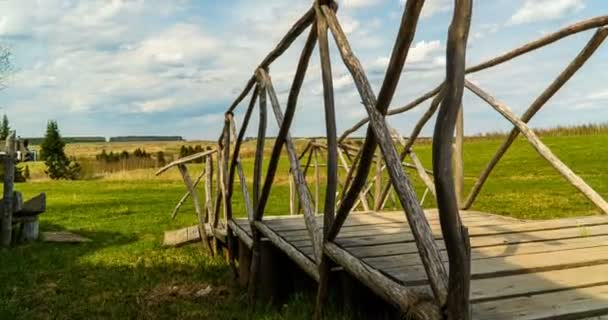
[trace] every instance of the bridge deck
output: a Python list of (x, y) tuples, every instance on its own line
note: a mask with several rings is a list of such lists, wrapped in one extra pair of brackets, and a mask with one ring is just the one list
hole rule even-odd
[[(471, 236), (472, 266), (471, 297), (475, 319), (563, 319), (583, 318), (608, 314), (608, 217), (602, 216), (544, 221), (524, 221), (473, 211), (462, 212), (463, 223), (468, 227)], [(430, 292), (424, 271), (403, 212), (368, 212), (350, 214), (336, 242), (343, 249), (390, 280), (421, 292)], [(296, 250), (309, 260), (309, 264), (314, 265), (311, 242), (301, 216), (267, 217), (262, 224), (267, 227), (265, 235), (279, 247), (287, 245)], [(440, 248), (444, 249), (436, 210), (430, 210), (426, 213)], [(251, 243), (251, 232), (246, 219), (236, 219), (237, 235), (246, 243)], [(441, 251), (446, 261), (445, 251)]]

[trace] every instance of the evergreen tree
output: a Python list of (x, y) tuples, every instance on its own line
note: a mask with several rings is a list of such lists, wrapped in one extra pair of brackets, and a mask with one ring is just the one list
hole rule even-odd
[(10, 134), (10, 126), (8, 118), (6, 114), (4, 114), (2, 120), (0, 124), (0, 140), (5, 141)]
[(66, 179), (73, 180), (78, 178), (80, 174), (80, 166), (69, 159), (64, 151), (65, 143), (62, 138), (56, 121), (49, 121), (47, 125), (47, 130), (43, 141), (41, 145), (41, 157), (45, 162), (47, 168), (46, 172), (51, 179)]

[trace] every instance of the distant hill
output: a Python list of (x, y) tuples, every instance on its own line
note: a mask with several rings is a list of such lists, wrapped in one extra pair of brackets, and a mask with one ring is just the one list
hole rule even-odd
[(112, 142), (132, 142), (155, 141), (185, 141), (182, 136), (120, 136), (116, 137), (110, 137), (109, 141)]

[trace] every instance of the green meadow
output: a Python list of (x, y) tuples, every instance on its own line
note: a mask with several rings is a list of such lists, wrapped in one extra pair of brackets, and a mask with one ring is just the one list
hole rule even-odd
[[(27, 198), (46, 191), (48, 199), (47, 212), (41, 216), (41, 231), (68, 230), (91, 238), (91, 242), (79, 244), (52, 244), (40, 242), (0, 251), (0, 319), (248, 319), (246, 292), (233, 281), (231, 272), (223, 260), (209, 258), (199, 244), (173, 249), (161, 248), (163, 232), (194, 224), (196, 220), (192, 205), (188, 202), (182, 209), (176, 220), (171, 220), (170, 212), (186, 190), (177, 172), (168, 172), (166, 176), (154, 177), (154, 168), (99, 175), (84, 181), (52, 181), (44, 178), (42, 164), (30, 164), (34, 180), (16, 186)], [(600, 214), (596, 208), (562, 178), (532, 148), (526, 141), (519, 139), (508, 152), (488, 181), (472, 209), (525, 219), (543, 219)], [(559, 157), (603, 196), (608, 198), (608, 134), (552, 136), (541, 138)], [(465, 184), (468, 192), (479, 173), (501, 143), (501, 138), (470, 138), (465, 143)], [(253, 319), (311, 319), (313, 302), (309, 295), (297, 295), (280, 309), (259, 306)], [(286, 177), (288, 161), (283, 156), (265, 215), (288, 214), (289, 188)], [(250, 141), (244, 148), (243, 161), (250, 182), (253, 163), (253, 145)], [(415, 150), (427, 168), (431, 168), (430, 144), (420, 144)], [(237, 181), (235, 185), (234, 210), (239, 215), (245, 215)], [(420, 196), (424, 190), (415, 173), (408, 170)], [(101, 145), (80, 145), (94, 153), (102, 149)], [(196, 293), (210, 286), (211, 294), (201, 296)], [(201, 165), (192, 165), (191, 171), (193, 175), (201, 169)], [(163, 150), (178, 150), (163, 142)], [(68, 147), (72, 155), (81, 153), (74, 147)], [(434, 207), (433, 201), (426, 201), (425, 207)], [(120, 145), (121, 149), (135, 147), (137, 145)]]

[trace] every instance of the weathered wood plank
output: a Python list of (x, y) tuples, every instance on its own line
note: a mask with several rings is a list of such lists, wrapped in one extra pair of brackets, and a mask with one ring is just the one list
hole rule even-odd
[(217, 152), (217, 149), (211, 149), (213, 150), (209, 150), (202, 152), (198, 153), (185, 157), (179, 159), (174, 161), (158, 170), (156, 173), (157, 176), (160, 175), (168, 170), (173, 167), (189, 163), (195, 160), (205, 157), (209, 155)]
[[(166, 231), (165, 230), (163, 242), (163, 246), (175, 247), (184, 245), (196, 242), (201, 241), (201, 238), (198, 225), (196, 225), (176, 230)], [(211, 235), (213, 232), (209, 224), (205, 224), (207, 235)]]
[[(471, 268), (471, 278), (475, 279), (501, 277), (510, 275), (548, 271), (602, 264), (608, 263), (608, 246), (595, 247), (544, 253), (496, 257), (478, 260), (473, 260)], [(384, 268), (384, 266), (375, 263), (373, 267), (381, 270), (398, 280), (411, 285), (423, 284), (426, 283), (426, 275), (422, 266), (413, 266), (405, 268), (399, 267)]]
[(239, 239), (245, 243), (248, 248), (252, 248), (253, 244), (253, 240), (251, 232), (250, 226), (247, 221), (246, 225), (237, 224), (234, 220), (229, 220), (228, 223), (231, 229)]
[[(503, 246), (498, 246), (475, 248), (472, 250), (471, 259), (474, 260), (486, 259), (490, 257), (500, 257), (516, 255), (570, 250), (604, 246), (608, 246), (608, 236), (599, 236), (597, 237), (589, 237), (526, 243), (520, 244), (511, 244)], [(421, 264), (420, 260), (415, 253), (410, 253), (398, 254), (392, 253), (384, 256), (380, 250), (375, 251), (376, 257), (362, 257), (360, 250), (348, 250), (354, 255), (366, 262), (372, 265), (382, 265), (383, 268), (404, 267), (412, 266)], [(448, 261), (446, 253), (442, 251), (442, 257), (444, 262)]]
[(543, 294), (533, 295), (526, 297), (499, 300), (475, 304), (473, 307), (473, 316), (477, 319), (486, 319), (503, 320), (512, 319), (524, 320), (541, 319), (572, 319), (603, 315), (608, 314), (608, 285), (603, 285)]

